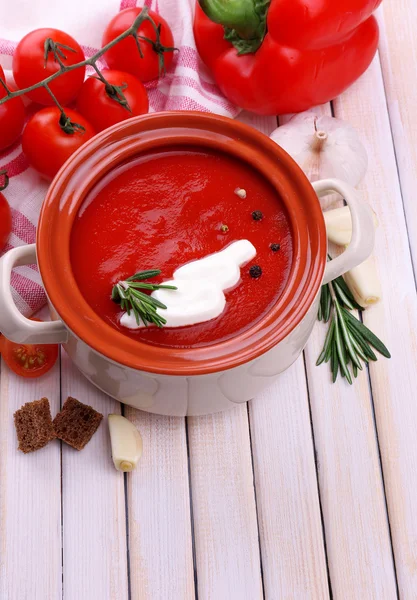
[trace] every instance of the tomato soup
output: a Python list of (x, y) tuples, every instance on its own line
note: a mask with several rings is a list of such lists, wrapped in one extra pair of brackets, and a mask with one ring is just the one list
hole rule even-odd
[[(86, 300), (102, 319), (127, 336), (146, 343), (178, 348), (201, 347), (229, 339), (250, 328), (268, 312), (281, 295), (288, 279), (292, 261), (293, 243), (289, 221), (283, 204), (270, 184), (253, 168), (232, 157), (208, 150), (184, 147), (173, 150), (149, 154), (122, 165), (113, 171), (92, 190), (75, 218), (71, 240), (71, 263), (78, 286)], [(226, 305), (221, 315), (209, 321), (184, 327), (169, 328), (145, 327), (134, 330), (128, 329), (120, 325), (121, 307), (110, 298), (113, 285), (141, 270), (160, 269), (162, 275), (151, 281), (159, 283), (171, 279), (175, 270), (189, 262), (220, 251), (236, 240), (251, 241), (257, 252), (256, 257), (241, 268), (241, 280), (234, 288), (225, 291)], [(246, 198), (241, 197), (244, 193), (237, 194), (237, 189), (245, 190)]]

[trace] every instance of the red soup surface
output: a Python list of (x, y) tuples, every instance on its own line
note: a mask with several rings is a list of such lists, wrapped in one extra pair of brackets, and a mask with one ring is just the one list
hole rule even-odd
[[(71, 240), (71, 260), (74, 274), (80, 290), (87, 301), (97, 314), (126, 336), (147, 343), (176, 348), (200, 347), (226, 340), (250, 328), (268, 312), (282, 293), (288, 278), (292, 260), (293, 245), (289, 222), (283, 205), (273, 188), (255, 169), (227, 155), (187, 147), (174, 150), (152, 153), (125, 164), (113, 171), (92, 190), (75, 219)], [(140, 270), (161, 269), (161, 276), (153, 281), (160, 282), (170, 279), (177, 268), (189, 262), (219, 251), (234, 241), (247, 238), (255, 247), (258, 255), (241, 269), (241, 280), (236, 287), (225, 292), (227, 302), (224, 312), (217, 318), (200, 324), (179, 328), (151, 327), (132, 330), (120, 326), (121, 308), (110, 299), (112, 285)], [(249, 270), (254, 264), (261, 266), (262, 274), (259, 278), (251, 277)], [(246, 190), (246, 198), (242, 199), (234, 193), (237, 187)], [(261, 220), (254, 220), (253, 211), (262, 212)], [(280, 249), (271, 250), (271, 244), (278, 244)]]

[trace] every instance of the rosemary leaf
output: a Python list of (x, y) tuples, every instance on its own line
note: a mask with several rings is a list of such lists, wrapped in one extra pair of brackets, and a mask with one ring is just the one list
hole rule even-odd
[(125, 280), (129, 282), (133, 281), (138, 280), (150, 279), (159, 275), (160, 275), (161, 271), (157, 269), (152, 269), (154, 270), (147, 270), (138, 272), (132, 276)]
[(347, 352), (350, 356), (353, 364), (359, 369), (362, 370), (362, 366), (357, 356), (354, 348), (352, 344), (350, 335), (347, 329), (345, 321), (343, 317), (342, 310), (337, 299), (334, 302), (338, 318), (338, 322), (340, 325), (340, 331), (344, 341)]
[(347, 326), (352, 336), (360, 346), (368, 359), (373, 361), (377, 361), (377, 357), (368, 343), (354, 327), (347, 321)]
[(326, 302), (323, 315), (324, 319), (326, 323), (329, 321), (330, 317), (332, 304), (332, 300), (330, 292), (329, 287), (330, 286), (326, 285), (327, 292), (326, 297)]
[(345, 351), (342, 342), (342, 338), (340, 333), (339, 318), (338, 314), (336, 311), (334, 315), (335, 327), (335, 338), (338, 358), (340, 366), (341, 374), (346, 377), (347, 381), (352, 385), (352, 380), (351, 375), (348, 368), (347, 363)]
[(328, 330), (325, 340), (323, 349), (317, 361), (316, 366), (318, 366), (324, 362), (328, 353), (328, 349), (331, 348), (332, 339), (333, 339), (334, 324), (334, 320), (333, 320)]
[(334, 384), (337, 378), (339, 367), (335, 337), (336, 336), (333, 336), (333, 340), (331, 356), (331, 360), (332, 380)]
[(346, 309), (342, 309), (346, 317), (351, 324), (378, 352), (387, 358), (391, 358), (391, 354), (381, 340), (361, 322), (352, 315)]
[(341, 305), (352, 310), (355, 308), (349, 298), (345, 293), (343, 289), (338, 285), (336, 281), (335, 282), (334, 280), (333, 285), (336, 295), (340, 301)]

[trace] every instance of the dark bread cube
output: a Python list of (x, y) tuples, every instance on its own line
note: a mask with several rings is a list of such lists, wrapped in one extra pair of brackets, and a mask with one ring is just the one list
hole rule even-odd
[(55, 433), (57, 437), (79, 451), (84, 448), (100, 425), (103, 415), (94, 410), (92, 407), (86, 405), (71, 397), (68, 397), (63, 406), (61, 412), (57, 414), (53, 422)]
[(53, 426), (51, 415), (49, 402), (47, 398), (43, 398), (40, 400), (27, 403), (14, 413), (14, 421), (19, 444), (18, 449), (25, 453), (33, 452), (43, 447), (56, 437)]

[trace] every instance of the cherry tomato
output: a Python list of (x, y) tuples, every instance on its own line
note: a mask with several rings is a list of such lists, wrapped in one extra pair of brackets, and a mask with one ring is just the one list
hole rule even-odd
[[(6, 243), (11, 231), (12, 223), (12, 218), (10, 208), (8, 203), (4, 195), (0, 193), (0, 252), (5, 247)], [(4, 176), (4, 184), (0, 186), (0, 191), (4, 190), (8, 184), (8, 179), (6, 171), (0, 171), (0, 175)]]
[(79, 113), (74, 110), (66, 108), (65, 113), (71, 122), (82, 126), (85, 130), (79, 130), (76, 126), (67, 128), (67, 131), (72, 130), (72, 133), (66, 132), (61, 125), (61, 113), (57, 107), (48, 107), (40, 110), (31, 117), (24, 130), (22, 138), (22, 148), (31, 166), (47, 179), (52, 179), (68, 158), (81, 146), (95, 135), (95, 131), (89, 122)]
[[(6, 148), (16, 141), (22, 132), (25, 116), (25, 111), (22, 99), (19, 96), (0, 105), (0, 151)], [(6, 93), (5, 89), (0, 84), (0, 99), (5, 97)], [(2, 68), (0, 65), (0, 78), (5, 82), (5, 76)]]
[[(53, 51), (65, 65), (72, 65), (85, 60), (83, 51), (77, 42), (69, 35), (57, 29), (47, 28), (41, 28), (28, 33), (18, 44), (13, 57), (13, 73), (16, 83), (20, 89), (27, 88), (60, 70), (60, 65)], [(82, 85), (85, 75), (85, 66), (58, 77), (50, 83), (49, 87), (60, 103), (66, 105), (75, 99)], [(45, 89), (39, 88), (26, 94), (30, 99), (40, 104), (49, 106), (54, 105), (54, 101)], [(55, 43), (54, 49), (50, 43), (46, 64), (45, 60), (45, 42), (48, 38)]]
[(129, 108), (122, 105), (116, 98), (122, 99), (112, 88), (107, 92), (104, 83), (95, 77), (88, 78), (83, 85), (77, 99), (77, 109), (92, 125), (97, 132), (107, 128), (119, 122), (134, 116), (143, 114), (148, 112), (149, 104), (146, 90), (141, 82), (129, 73), (113, 70), (103, 70), (102, 74), (109, 83), (113, 86), (121, 87)]
[[(139, 35), (149, 38), (153, 43), (143, 40), (139, 41), (143, 55), (142, 59), (140, 55), (134, 39), (131, 35), (118, 43), (106, 52), (105, 56), (108, 66), (112, 69), (119, 69), (132, 74), (144, 82), (157, 78), (160, 73), (160, 60), (163, 59), (166, 70), (170, 65), (173, 59), (173, 35), (166, 21), (159, 14), (149, 10), (149, 15), (153, 20), (156, 26), (160, 28), (160, 35), (159, 46), (156, 42), (156, 33), (150, 21), (143, 21), (138, 30)], [(129, 28), (142, 9), (138, 8), (128, 8), (117, 14), (110, 22), (103, 35), (102, 44), (104, 46)], [(163, 50), (170, 47), (171, 51)]]
[[(54, 365), (58, 356), (58, 345), (54, 344), (36, 344), (32, 345), (28, 344), (20, 344), (12, 342), (3, 336), (0, 336), (0, 348), (1, 354), (5, 362), (12, 371), (18, 375), (28, 378), (36, 378), (41, 376), (48, 372)], [(31, 319), (35, 321), (39, 321), (39, 319)]]

